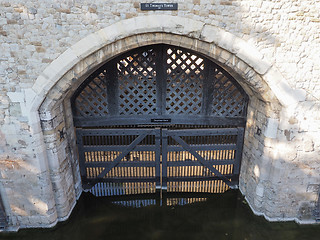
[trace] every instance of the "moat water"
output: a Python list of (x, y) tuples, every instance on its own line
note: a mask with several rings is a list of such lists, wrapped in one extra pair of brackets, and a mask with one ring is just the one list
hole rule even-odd
[(238, 191), (229, 191), (224, 194), (189, 198), (182, 196), (167, 197), (160, 199), (152, 199), (142, 200), (112, 199), (104, 197), (95, 197), (88, 193), (84, 193), (79, 200), (69, 220), (59, 223), (52, 229), (22, 229), (15, 233), (0, 233), (0, 239), (22, 240), (98, 240), (103, 239), (124, 240), (128, 239), (137, 240), (168, 240), (172, 239), (213, 240), (227, 239), (246, 240), (320, 240), (320, 225), (299, 225), (293, 222), (279, 223), (269, 223), (262, 217), (254, 216), (246, 202)]

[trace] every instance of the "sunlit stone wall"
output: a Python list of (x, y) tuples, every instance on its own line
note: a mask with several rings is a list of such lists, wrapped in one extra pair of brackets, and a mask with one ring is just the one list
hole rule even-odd
[(244, 88), (250, 97), (240, 182), (240, 189), (256, 214), (261, 214), (270, 220), (295, 220), (301, 222), (314, 222), (320, 182), (320, 134), (320, 35), (320, 3), (316, 0), (299, 0), (295, 1), (279, 0), (262, 1), (220, 0), (177, 0), (179, 11), (140, 11), (140, 2), (135, 1), (75, 0), (0, 0), (0, 191), (10, 227), (20, 227), (53, 226), (57, 221), (67, 219), (81, 193), (76, 149), (69, 98), (80, 83), (102, 62), (123, 51), (143, 45), (158, 43), (176, 44), (198, 51), (218, 61), (230, 71)]

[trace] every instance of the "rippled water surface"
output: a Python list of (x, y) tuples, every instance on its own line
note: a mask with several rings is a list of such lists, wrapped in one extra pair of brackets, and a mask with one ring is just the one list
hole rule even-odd
[[(23, 229), (16, 233), (0, 233), (0, 239), (51, 240), (66, 240), (74, 239), (79, 240), (114, 239), (118, 240), (135, 239), (161, 240), (194, 239), (209, 240), (223, 239), (262, 240), (266, 239), (275, 240), (289, 240), (293, 239), (302, 240), (316, 240), (320, 239), (320, 225), (298, 225), (292, 222), (286, 223), (269, 223), (261, 217), (254, 216), (238, 191), (230, 191), (220, 195), (213, 195), (204, 201), (204, 197), (187, 199), (181, 196), (164, 199), (161, 201), (168, 204), (159, 204), (159, 200), (131, 201), (119, 201), (115, 204), (109, 199), (103, 197), (99, 198), (95, 197), (88, 193), (84, 193), (80, 199), (69, 220), (59, 224), (55, 227), (50, 229)], [(139, 208), (123, 206), (122, 203), (140, 205)], [(175, 203), (179, 203), (183, 205), (171, 205)], [(189, 201), (194, 203), (186, 204)], [(156, 205), (147, 205), (155, 203)]]

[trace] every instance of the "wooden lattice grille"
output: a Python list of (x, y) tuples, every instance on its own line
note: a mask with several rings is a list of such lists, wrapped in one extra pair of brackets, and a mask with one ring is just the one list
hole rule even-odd
[(203, 95), (202, 90), (202, 84), (204, 77), (204, 59), (196, 55), (186, 51), (180, 49), (174, 48), (168, 48), (166, 52), (167, 54), (166, 61), (167, 59), (167, 75), (166, 102), (166, 114), (200, 114), (201, 112), (202, 99)]
[[(183, 124), (181, 120), (189, 118), (188, 124), (191, 124), (189, 116), (196, 116), (194, 124), (204, 124), (199, 121), (201, 117), (206, 124), (216, 124), (212, 122), (208, 123), (208, 117), (220, 119), (218, 124), (227, 125), (238, 124), (240, 118), (243, 124), (245, 122), (248, 97), (240, 86), (223, 68), (201, 55), (182, 48), (165, 45), (152, 45), (128, 52), (108, 62), (89, 77), (74, 95), (72, 103), (76, 126), (97, 126), (97, 119), (99, 124), (110, 125), (109, 119), (113, 119), (114, 124), (140, 124), (144, 121), (149, 124), (152, 118), (164, 117), (172, 122), (176, 119), (175, 124)], [(220, 118), (228, 118), (228, 122), (224, 123)], [(130, 122), (125, 122), (127, 118), (131, 118)]]
[(217, 68), (215, 69), (214, 80), (212, 107), (210, 115), (215, 116), (228, 117), (232, 117), (243, 116), (245, 112), (247, 101), (246, 97), (226, 74), (225, 74), (219, 69)]
[(88, 83), (82, 90), (75, 100), (74, 105), (76, 110), (75, 114), (83, 117), (104, 116), (108, 115), (107, 100), (107, 96), (106, 75), (106, 71), (104, 70), (95, 77), (90, 81)]
[(156, 114), (156, 56), (154, 49), (149, 49), (131, 54), (120, 59), (117, 63), (118, 76), (119, 88), (119, 115), (146, 114)]

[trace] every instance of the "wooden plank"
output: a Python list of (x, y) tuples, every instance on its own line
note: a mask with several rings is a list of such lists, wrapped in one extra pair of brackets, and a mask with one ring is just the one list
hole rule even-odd
[(140, 143), (151, 131), (147, 131), (135, 139), (122, 153), (118, 156), (117, 157), (109, 167), (104, 169), (97, 177), (97, 178), (101, 178), (103, 177), (114, 167), (131, 151), (136, 147), (136, 145)]
[(88, 183), (95, 184), (98, 182), (115, 183), (123, 183), (123, 184), (127, 182), (129, 183), (146, 182), (155, 182), (155, 177), (111, 177), (109, 178), (102, 178), (96, 179), (98, 178), (90, 179), (91, 178), (87, 179), (87, 181)]
[(206, 160), (201, 157), (197, 152), (190, 148), (188, 144), (187, 144), (178, 136), (171, 136), (183, 147), (184, 147), (185, 150), (189, 152), (194, 156), (196, 157), (198, 161), (199, 161), (206, 167), (211, 171), (218, 177), (220, 177), (221, 180), (225, 181), (228, 185), (231, 184), (231, 181), (227, 178), (224, 176), (218, 171), (208, 163), (207, 164)]
[[(122, 151), (126, 149), (129, 145), (111, 145), (93, 146), (85, 146), (87, 145), (83, 146), (83, 150), (86, 152), (93, 152), (102, 151), (106, 152), (113, 151)], [(133, 151), (133, 152), (146, 151), (155, 151), (156, 149), (156, 145), (137, 145)]]
[[(195, 161), (189, 160), (191, 161), (185, 160), (187, 161), (168, 161), (167, 164), (168, 167), (175, 166), (203, 166), (203, 164), (197, 161)], [(204, 160), (207, 162), (211, 165), (228, 165), (233, 164), (236, 162), (233, 160)]]
[[(167, 181), (170, 182), (189, 182), (189, 183), (197, 181), (212, 181), (221, 180), (225, 182), (225, 181), (220, 178), (222, 177), (216, 176), (193, 176), (187, 177), (189, 176), (175, 177), (169, 177), (171, 176), (167, 177)], [(228, 182), (230, 182), (229, 178), (231, 179), (233, 175), (229, 174), (231, 175), (225, 175), (225, 176), (228, 180)]]
[[(120, 162), (115, 166), (118, 167), (125, 167), (123, 168), (132, 167), (156, 167), (156, 162), (150, 161), (138, 161), (136, 162), (131, 161), (127, 162)], [(87, 162), (83, 164), (86, 168), (91, 167), (101, 167), (108, 168), (113, 165), (113, 162)]]
[(160, 187), (161, 183), (161, 164), (160, 160), (161, 156), (161, 147), (160, 149), (161, 143), (161, 132), (160, 128), (156, 128), (158, 129), (155, 129), (155, 142), (156, 146), (155, 155), (155, 171), (156, 183), (156, 187)]
[(178, 135), (179, 136), (214, 136), (233, 135), (237, 135), (238, 133), (238, 129), (236, 128), (218, 128), (214, 129), (183, 129), (173, 130), (169, 130), (170, 134), (170, 136)]
[(167, 158), (168, 154), (167, 150), (168, 148), (167, 143), (168, 145), (168, 136), (167, 132), (168, 130), (164, 128), (163, 130), (162, 128), (162, 137), (161, 135), (162, 141), (162, 146), (161, 150), (162, 158), (162, 184), (163, 188), (167, 189), (167, 174), (168, 176), (167, 169), (167, 164), (168, 160)]
[[(160, 115), (155, 115), (149, 114), (151, 115), (131, 116), (118, 116), (98, 117), (88, 117), (74, 116), (74, 125), (77, 127), (90, 127), (103, 126), (136, 125), (140, 125), (151, 124), (158, 125), (161, 123), (152, 123), (152, 119), (162, 118), (165, 119), (171, 119), (171, 124), (177, 124), (200, 125), (216, 125), (231, 126), (229, 125), (238, 126), (245, 126), (245, 118), (241, 117), (218, 117), (198, 116), (192, 115), (192, 117), (186, 114), (176, 115), (170, 115), (164, 114)], [(164, 122), (163, 125), (167, 125)]]
[(238, 128), (237, 145), (236, 155), (235, 157), (236, 161), (234, 165), (234, 174), (239, 175), (240, 171), (240, 167), (242, 156), (243, 145), (244, 133), (244, 128)]
[(126, 128), (108, 129), (85, 129), (81, 128), (83, 129), (78, 129), (78, 131), (77, 132), (83, 136), (107, 136), (105, 135), (114, 136), (122, 136), (135, 135), (139, 135), (142, 133), (149, 132), (150, 134), (154, 134), (154, 129), (137, 128), (131, 129)]
[[(237, 149), (237, 145), (235, 144), (210, 144), (206, 145), (189, 145), (190, 147), (191, 148), (196, 151), (216, 150), (235, 150)], [(169, 152), (178, 151), (184, 151), (184, 148), (181, 146), (171, 146), (173, 145), (169, 146), (168, 145), (167, 149)]]
[(84, 164), (85, 160), (85, 153), (83, 149), (83, 145), (81, 132), (79, 128), (78, 130), (77, 128), (76, 133), (78, 149), (79, 163), (80, 169), (80, 173), (81, 177), (86, 177), (86, 169)]
[[(190, 145), (191, 148), (196, 151), (215, 150), (236, 150), (238, 145), (234, 144), (216, 144), (208, 145), (210, 144), (206, 145)], [(90, 152), (105, 151), (105, 152), (112, 151), (122, 151), (128, 147), (130, 145), (110, 145), (92, 146), (84, 145), (82, 149), (86, 152)], [(136, 152), (141, 151), (155, 151), (156, 147), (156, 145), (139, 145), (132, 151)], [(179, 146), (172, 146), (172, 145), (167, 147), (167, 151), (171, 152), (176, 151), (184, 151), (183, 147)]]

